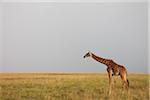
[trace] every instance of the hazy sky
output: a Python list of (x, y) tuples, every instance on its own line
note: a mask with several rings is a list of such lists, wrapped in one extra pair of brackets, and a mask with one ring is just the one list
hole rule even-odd
[(2, 41), (3, 45), (0, 47), (3, 55), (1, 62), (2, 68), (2, 72), (105, 72), (106, 66), (95, 61), (91, 59), (83, 59), (83, 55), (89, 50), (93, 52), (99, 56), (106, 58), (111, 58), (118, 63), (122, 65), (125, 65), (129, 72), (148, 72), (148, 22), (147, 3), (54, 3), (50, 2), (48, 3), (6, 3), (3, 5), (1, 21), (4, 23), (1, 25), (3, 36)]

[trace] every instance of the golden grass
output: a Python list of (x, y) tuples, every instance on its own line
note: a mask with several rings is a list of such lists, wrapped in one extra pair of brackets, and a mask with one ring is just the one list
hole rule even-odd
[(109, 97), (108, 94), (108, 79), (107, 74), (91, 73), (0, 73), (0, 100), (149, 100), (149, 75), (147, 74), (129, 74), (128, 77), (130, 82), (130, 86), (129, 93), (127, 93), (127, 91), (122, 89), (122, 85), (120, 77), (116, 77), (113, 79), (117, 81), (114, 85), (112, 93)]

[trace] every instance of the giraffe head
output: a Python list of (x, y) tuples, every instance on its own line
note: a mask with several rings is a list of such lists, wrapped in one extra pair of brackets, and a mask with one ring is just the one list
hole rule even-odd
[(89, 51), (82, 57), (85, 58), (93, 56), (91, 55), (93, 54)]

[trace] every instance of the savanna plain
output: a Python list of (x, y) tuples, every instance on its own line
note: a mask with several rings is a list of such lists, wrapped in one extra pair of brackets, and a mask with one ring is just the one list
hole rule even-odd
[(122, 88), (122, 82), (119, 76), (114, 77), (113, 80), (115, 80), (112, 88), (112, 92), (111, 95), (108, 95), (108, 78), (107, 74), (99, 73), (0, 73), (0, 100), (149, 100), (149, 75), (147, 74), (128, 74), (128, 78), (130, 83), (130, 87), (128, 92)]

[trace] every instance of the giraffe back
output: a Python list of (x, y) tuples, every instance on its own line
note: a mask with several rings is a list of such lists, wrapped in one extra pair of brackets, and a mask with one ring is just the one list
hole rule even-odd
[(125, 67), (121, 65), (118, 64), (112, 60), (111, 59), (108, 65), (108, 66), (112, 71), (114, 76), (115, 75), (121, 75), (119, 74), (123, 72), (126, 71)]

